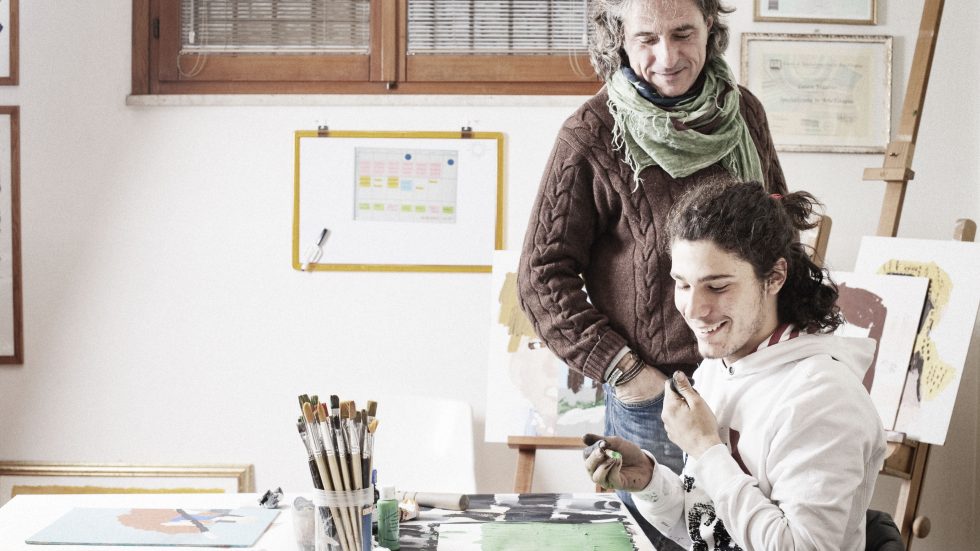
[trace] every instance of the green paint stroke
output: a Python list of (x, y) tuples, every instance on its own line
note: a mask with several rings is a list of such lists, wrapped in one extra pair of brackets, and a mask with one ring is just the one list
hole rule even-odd
[[(535, 522), (525, 523), (502, 522), (482, 523), (480, 548), (485, 551), (507, 551), (570, 550), (633, 551), (634, 545), (622, 522), (578, 523)], [(440, 535), (440, 544), (444, 543)]]

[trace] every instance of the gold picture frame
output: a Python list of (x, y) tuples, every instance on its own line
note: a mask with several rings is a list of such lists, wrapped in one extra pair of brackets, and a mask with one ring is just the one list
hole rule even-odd
[(743, 33), (741, 52), (741, 83), (758, 96), (766, 111), (776, 150), (794, 152), (883, 153), (891, 139), (892, 37), (883, 35), (838, 35), (771, 33)]
[(46, 494), (167, 493), (250, 493), (255, 491), (254, 465), (248, 464), (217, 464), (183, 465), (104, 463), (76, 463), (21, 461), (0, 461), (0, 507), (15, 495), (28, 494)]
[(761, 22), (787, 22), (810, 23), (864, 25), (877, 25), (877, 0), (841, 0), (826, 2), (815, 2), (811, 0), (754, 0), (754, 21)]

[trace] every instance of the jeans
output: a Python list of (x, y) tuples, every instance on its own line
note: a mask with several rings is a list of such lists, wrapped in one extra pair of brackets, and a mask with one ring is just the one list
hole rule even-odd
[[(661, 415), (663, 406), (663, 395), (642, 402), (626, 404), (615, 397), (613, 388), (607, 384), (604, 388), (605, 392), (605, 434), (618, 436), (627, 439), (653, 454), (658, 462), (668, 467), (676, 473), (680, 475), (684, 462), (682, 451), (667, 438)], [(683, 550), (680, 546), (666, 538), (637, 512), (630, 493), (623, 491), (616, 491), (617, 495), (624, 503), (639, 525), (658, 551), (672, 551)]]

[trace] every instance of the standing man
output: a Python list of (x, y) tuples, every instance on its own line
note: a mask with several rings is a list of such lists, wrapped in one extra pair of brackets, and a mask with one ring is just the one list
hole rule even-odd
[[(679, 470), (683, 461), (679, 449), (666, 439), (661, 420), (664, 381), (676, 371), (692, 373), (699, 359), (695, 341), (673, 305), (673, 285), (669, 275), (669, 259), (658, 243), (669, 208), (684, 191), (717, 177), (762, 181), (770, 192), (787, 192), (761, 103), (750, 92), (738, 86), (722, 56), (728, 44), (728, 29), (721, 17), (732, 11), (715, 0), (593, 0), (590, 12), (590, 57), (605, 86), (570, 117), (560, 131), (544, 173), (526, 235), (518, 276), (521, 304), (540, 338), (573, 369), (606, 384), (606, 434), (621, 435), (656, 453), (660, 461)], [(643, 529), (661, 549), (670, 549), (670, 544), (659, 544), (659, 533), (646, 524)], [(632, 511), (630, 494), (619, 493)]]
[[(632, 492), (638, 509), (658, 530), (691, 550), (865, 550), (866, 513), (886, 451), (884, 432), (877, 412), (861, 381), (876, 349), (873, 339), (840, 337), (830, 334), (842, 321), (836, 306), (837, 288), (811, 260), (797, 238), (813, 210), (814, 198), (803, 191), (783, 196), (767, 193), (760, 184), (725, 182), (695, 188), (681, 199), (669, 217), (666, 234), (671, 252), (676, 306), (695, 336), (704, 359), (696, 373), (695, 389), (683, 373), (675, 374), (676, 392), (667, 383), (663, 418), (669, 438), (688, 455), (680, 476), (659, 461), (656, 450), (646, 454), (630, 441), (611, 436), (587, 457), (586, 466), (596, 484)], [(600, 438), (588, 434), (587, 444)]]

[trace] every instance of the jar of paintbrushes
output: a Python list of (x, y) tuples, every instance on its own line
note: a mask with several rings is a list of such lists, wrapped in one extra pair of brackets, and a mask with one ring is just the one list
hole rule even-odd
[(319, 402), (317, 396), (300, 395), (299, 400), (303, 415), (297, 420), (297, 429), (306, 448), (309, 466), (314, 488), (314, 542), (316, 551), (368, 551), (372, 549), (371, 520), (375, 499), (370, 474), (372, 470), (373, 436), (379, 422), (375, 418), (377, 403), (369, 401), (367, 409), (357, 410), (353, 401), (341, 402), (336, 394), (330, 397), (330, 405)]

